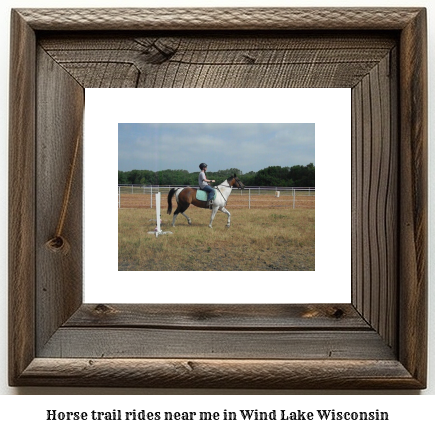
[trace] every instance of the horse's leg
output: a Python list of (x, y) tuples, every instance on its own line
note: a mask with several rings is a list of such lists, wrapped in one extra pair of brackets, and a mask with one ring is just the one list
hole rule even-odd
[(177, 207), (177, 209), (174, 213), (172, 223), (172, 227), (175, 227), (175, 221), (177, 217), (179, 212), (178, 209)]
[(212, 228), (212, 223), (214, 219), (216, 214), (219, 207), (217, 206), (213, 206), (212, 211), (209, 227)]
[(228, 218), (226, 226), (227, 227), (229, 228), (230, 226), (230, 219), (231, 215), (229, 211), (224, 207), (222, 207), (218, 209), (220, 210), (220, 211), (228, 215)]
[(186, 218), (189, 225), (193, 224), (192, 223), (190, 217), (188, 217), (184, 212), (180, 213)]
[(175, 212), (174, 211), (173, 223), (172, 221), (172, 226), (175, 227), (175, 220), (179, 213), (181, 213), (187, 220), (189, 225), (191, 225), (191, 219), (183, 212), (186, 211), (189, 206), (189, 204), (183, 204), (179, 203)]

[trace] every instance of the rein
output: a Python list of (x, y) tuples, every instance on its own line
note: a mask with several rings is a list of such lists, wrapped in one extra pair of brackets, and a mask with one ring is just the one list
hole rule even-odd
[(219, 192), (223, 198), (225, 202), (225, 207), (228, 200), (228, 197), (226, 200), (225, 198), (221, 191), (220, 191), (219, 187), (222, 186), (229, 188), (233, 189), (232, 188), (234, 187), (227, 185), (229, 186), (224, 185), (220, 185), (215, 188), (219, 191)]
[[(228, 197), (226, 200), (225, 198), (221, 191), (220, 191), (219, 187), (223, 187), (230, 188), (232, 191), (233, 186), (220, 184), (216, 188), (219, 192), (223, 198), (225, 202), (225, 207), (228, 200)], [(239, 188), (241, 188), (241, 187), (240, 183), (239, 183), (236, 178), (236, 181), (238, 185)]]

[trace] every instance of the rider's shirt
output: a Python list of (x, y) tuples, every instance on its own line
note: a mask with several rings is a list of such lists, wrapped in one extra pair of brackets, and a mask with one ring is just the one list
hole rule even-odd
[(205, 182), (206, 177), (205, 172), (201, 171), (199, 174), (198, 181), (201, 190), (202, 189), (209, 184), (206, 183), (208, 182)]

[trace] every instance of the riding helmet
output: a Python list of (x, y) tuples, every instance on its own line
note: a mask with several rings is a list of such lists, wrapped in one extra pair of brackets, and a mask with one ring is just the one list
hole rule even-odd
[(207, 167), (207, 164), (205, 163), (201, 163), (199, 166), (200, 170), (202, 170)]

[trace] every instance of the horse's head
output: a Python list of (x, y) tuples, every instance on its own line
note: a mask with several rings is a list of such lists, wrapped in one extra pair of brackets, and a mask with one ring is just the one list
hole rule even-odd
[(230, 186), (234, 188), (238, 188), (243, 189), (245, 188), (245, 186), (238, 178), (236, 174), (235, 174), (227, 180)]

